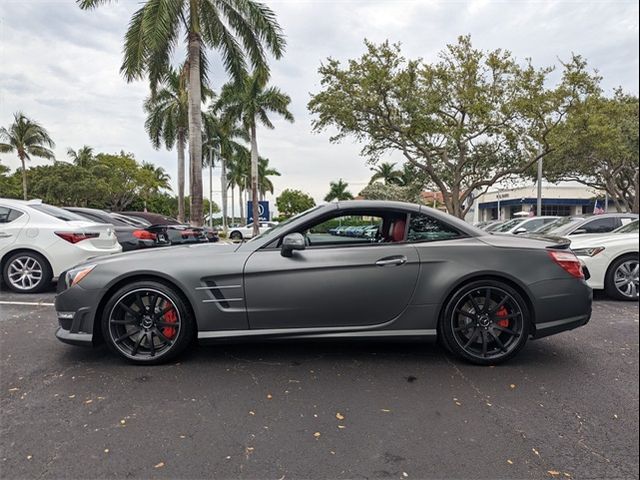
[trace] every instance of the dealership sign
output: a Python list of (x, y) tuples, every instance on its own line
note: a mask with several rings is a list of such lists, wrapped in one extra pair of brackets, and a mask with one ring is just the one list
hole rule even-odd
[[(270, 221), (269, 201), (258, 201), (259, 219), (261, 221)], [(253, 202), (248, 200), (247, 205), (247, 222), (250, 223), (253, 221)]]

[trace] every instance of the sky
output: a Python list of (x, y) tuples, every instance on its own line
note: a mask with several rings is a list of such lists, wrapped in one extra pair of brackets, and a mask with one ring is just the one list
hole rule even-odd
[[(472, 1), (348, 0), (276, 0), (267, 2), (275, 12), (288, 40), (284, 58), (272, 64), (271, 83), (292, 96), (293, 125), (273, 116), (275, 130), (258, 129), (259, 150), (283, 176), (274, 178), (275, 196), (286, 188), (300, 188), (321, 202), (332, 180), (345, 179), (355, 195), (366, 185), (371, 175), (370, 167), (359, 154), (361, 146), (348, 140), (336, 145), (329, 142), (330, 132), (312, 133), (311, 116), (306, 108), (311, 94), (320, 91), (318, 68), (329, 56), (342, 61), (360, 56), (364, 50), (363, 40), (401, 42), (404, 56), (432, 61), (447, 43), (454, 43), (459, 35), (471, 34), (474, 45), (483, 49), (506, 48), (522, 61), (530, 57), (536, 66), (557, 65), (573, 53), (582, 54), (603, 77), (602, 87), (608, 94), (617, 86), (637, 95), (639, 86), (638, 1), (582, 0), (563, 1), (477, 0)], [(102, 152), (132, 151), (138, 159), (161, 165), (175, 179), (176, 152), (153, 149), (144, 130), (143, 100), (148, 94), (148, 85), (143, 81), (128, 83), (120, 76), (123, 36), (132, 13), (140, 6), (141, 1), (120, 0), (91, 11), (81, 11), (73, 0), (0, 0), (0, 126), (9, 126), (14, 112), (21, 111), (47, 128), (56, 143), (56, 158), (66, 160), (66, 149), (89, 145)], [(228, 78), (215, 60), (210, 76), (214, 88), (219, 88)], [(214, 201), (220, 202), (219, 171), (214, 170)], [(15, 169), (18, 159), (3, 153), (0, 162)], [(208, 196), (208, 172), (204, 184)], [(36, 159), (33, 164), (47, 163)]]

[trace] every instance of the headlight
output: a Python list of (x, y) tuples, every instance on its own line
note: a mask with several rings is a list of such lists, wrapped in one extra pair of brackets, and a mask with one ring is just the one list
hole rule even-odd
[(66, 274), (66, 280), (67, 288), (71, 287), (77, 284), (85, 278), (97, 265), (86, 265), (80, 267), (69, 270)]
[(576, 256), (590, 257), (594, 257), (606, 249), (603, 247), (590, 247), (592, 248), (588, 248), (574, 249), (573, 251)]

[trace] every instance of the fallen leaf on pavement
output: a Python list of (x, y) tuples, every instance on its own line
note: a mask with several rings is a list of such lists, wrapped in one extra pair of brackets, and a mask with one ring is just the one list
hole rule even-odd
[(560, 475), (560, 471), (550, 470), (546, 473), (548, 473), (552, 476), (556, 476)]
[(315, 432), (313, 435), (314, 437), (319, 438), (321, 435), (321, 433), (319, 432)]
[(336, 418), (339, 420), (343, 420), (345, 418), (344, 415), (343, 415), (339, 412), (337, 413), (336, 414)]
[(153, 467), (155, 468), (160, 468), (164, 467), (165, 463), (164, 465), (164, 462), (160, 462)]

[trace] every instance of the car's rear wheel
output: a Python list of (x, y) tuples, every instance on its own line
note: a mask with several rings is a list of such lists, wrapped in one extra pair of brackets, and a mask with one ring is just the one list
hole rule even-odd
[(237, 231), (234, 231), (230, 233), (230, 239), (234, 241), (241, 241), (243, 238), (243, 236), (241, 232)]
[(179, 355), (191, 342), (195, 334), (195, 323), (185, 299), (173, 288), (163, 283), (152, 281), (138, 281), (124, 287), (113, 294), (103, 309), (102, 326), (103, 336), (111, 349), (126, 360), (139, 364), (156, 364), (165, 362)]
[(11, 290), (21, 293), (39, 293), (46, 289), (50, 284), (52, 277), (52, 270), (47, 260), (41, 255), (35, 252), (19, 252), (10, 256), (4, 264), (3, 277), (6, 284)]
[(623, 256), (613, 262), (610, 266), (605, 277), (605, 290), (608, 296), (619, 300), (634, 301), (638, 301), (639, 297), (639, 259), (637, 254)]
[(447, 304), (440, 322), (440, 333), (443, 342), (450, 351), (471, 362), (482, 365), (494, 365), (510, 359), (522, 349), (528, 338), (530, 326), (530, 315), (526, 305), (520, 294), (511, 287), (501, 282), (489, 280), (483, 280), (464, 285), (455, 292)]

